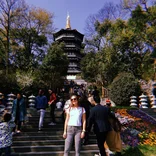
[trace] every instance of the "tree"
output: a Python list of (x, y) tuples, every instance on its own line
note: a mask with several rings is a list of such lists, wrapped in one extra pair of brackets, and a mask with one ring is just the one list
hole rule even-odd
[[(86, 59), (84, 64), (83, 75), (88, 75), (83, 78), (88, 76), (91, 77), (90, 80), (95, 80), (92, 82), (100, 82), (100, 86), (107, 87), (111, 84), (113, 80), (119, 73), (124, 72), (128, 72), (135, 76), (136, 79), (143, 79), (148, 80), (152, 78), (153, 80), (153, 75), (155, 75), (154, 59), (155, 55), (155, 35), (156, 37), (155, 30), (155, 14), (155, 6), (147, 6), (147, 3), (143, 4), (141, 5), (135, 5), (135, 8), (132, 9), (130, 14), (127, 20), (124, 20), (120, 18), (113, 20), (111, 18), (107, 18), (102, 21), (100, 20), (96, 21), (94, 24), (95, 35), (92, 35), (86, 43), (88, 48), (94, 49), (94, 61)], [(87, 67), (95, 67), (93, 68), (89, 68)], [(93, 75), (89, 75), (89, 72)], [(95, 76), (93, 73), (96, 72)], [(86, 62), (88, 62), (88, 66)], [(90, 69), (90, 71), (87, 70)]]
[(6, 56), (2, 55), (1, 57), (3, 57), (5, 62), (6, 71), (6, 75), (8, 75), (9, 65), (10, 61), (9, 63), (9, 56), (11, 52), (11, 26), (13, 19), (14, 15), (14, 11), (16, 10), (18, 5), (17, 5), (19, 2), (19, 0), (0, 0), (0, 14), (1, 12), (0, 17), (0, 31), (1, 39), (0, 37), (1, 46), (3, 46), (3, 48), (1, 48), (3, 54), (4, 51), (5, 55)]
[(121, 73), (113, 80), (112, 84), (109, 87), (109, 95), (113, 102), (115, 102), (116, 105), (127, 106), (131, 105), (130, 104), (130, 97), (133, 96), (139, 96), (141, 92), (140, 86), (137, 80), (134, 75), (133, 75), (130, 73)]
[(51, 44), (48, 50), (48, 52), (47, 54), (43, 60), (43, 62), (41, 66), (41, 73), (40, 77), (45, 83), (45, 84), (51, 88), (55, 88), (56, 89), (60, 83), (61, 79), (62, 79), (67, 75), (67, 71), (69, 62), (67, 56), (64, 51), (64, 43), (60, 43), (54, 42), (55, 43)]
[(90, 52), (86, 54), (82, 59), (80, 65), (81, 63), (82, 76), (84, 79), (90, 82), (96, 82), (97, 70), (98, 72), (97, 68), (98, 69), (96, 61), (96, 54), (94, 52)]
[(122, 5), (119, 3), (120, 4), (115, 4), (111, 2), (107, 3), (105, 3), (101, 9), (96, 13), (89, 16), (86, 21), (85, 32), (86, 32), (85, 35), (86, 36), (85, 39), (86, 47), (85, 49), (87, 52), (90, 51), (90, 48), (96, 52), (96, 51), (100, 50), (101, 46), (104, 46), (105, 41), (103, 37), (98, 33), (96, 28), (99, 23), (103, 23), (106, 20), (110, 21), (111, 20), (115, 20), (121, 17), (122, 18), (124, 14), (123, 13)]
[(148, 8), (148, 12), (142, 11), (144, 10), (140, 7), (142, 6), (137, 6), (135, 10), (132, 11), (132, 17), (127, 20), (129, 21), (125, 21), (121, 19), (117, 19), (116, 21), (105, 20), (105, 21), (101, 23), (97, 22), (96, 29), (99, 35), (102, 36), (103, 40), (105, 41), (104, 48), (105, 50), (105, 47), (113, 47), (113, 48), (118, 56), (116, 61), (118, 62), (120, 61), (119, 71), (126, 71), (130, 72), (136, 76), (138, 78), (143, 78), (141, 77), (146, 74), (144, 74), (145, 70), (142, 68), (148, 62), (150, 65), (146, 66), (150, 72), (152, 74), (151, 69), (153, 62), (151, 61), (150, 54), (155, 48), (155, 42), (150, 38), (148, 38), (148, 35), (149, 29), (153, 31), (151, 31), (151, 35), (154, 34), (154, 25), (153, 26), (154, 20), (154, 13), (153, 15), (154, 9)]
[(97, 70), (98, 72), (97, 76), (96, 76), (102, 87), (103, 86), (107, 86), (111, 84), (111, 83), (118, 73), (120, 69), (120, 64), (118, 56), (116, 52), (113, 48), (114, 47), (106, 47), (104, 48), (100, 51), (98, 52), (96, 56), (96, 60), (98, 68)]
[(17, 16), (14, 19), (16, 23), (12, 32), (13, 36), (14, 36), (14, 40), (18, 47), (16, 50), (14, 57), (15, 64), (19, 67), (23, 69), (28, 69), (37, 66), (38, 63), (41, 62), (44, 57), (45, 56), (48, 42), (48, 40), (52, 38), (52, 34), (54, 30), (53, 23), (53, 14), (46, 11), (46, 10), (39, 8), (34, 7), (30, 7), (26, 6), (27, 9)]
[[(37, 66), (38, 63), (42, 61), (42, 60), (45, 55), (48, 42), (52, 40), (52, 34), (54, 30), (53, 23), (53, 13), (51, 13), (41, 8), (31, 7), (30, 7), (26, 4), (24, 0), (1, 0), (0, 3), (0, 9), (1, 13), (0, 20), (0, 34), (1, 36), (0, 41), (0, 45), (2, 45), (1, 49), (1, 58), (3, 58), (5, 62), (6, 70), (6, 74), (8, 74), (9, 65), (11, 64), (15, 66), (16, 67), (26, 70), (28, 70), (30, 67)], [(5, 55), (2, 54), (5, 53)]]

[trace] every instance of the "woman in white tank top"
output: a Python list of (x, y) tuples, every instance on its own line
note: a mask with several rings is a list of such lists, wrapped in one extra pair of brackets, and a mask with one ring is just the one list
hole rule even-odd
[(72, 145), (74, 139), (75, 141), (75, 156), (80, 156), (81, 139), (84, 138), (85, 134), (86, 126), (86, 113), (84, 108), (79, 106), (78, 98), (77, 95), (72, 95), (70, 99), (71, 101), (71, 106), (66, 112), (66, 118), (64, 126), (64, 130), (63, 137), (65, 140), (64, 156), (68, 156), (70, 152)]

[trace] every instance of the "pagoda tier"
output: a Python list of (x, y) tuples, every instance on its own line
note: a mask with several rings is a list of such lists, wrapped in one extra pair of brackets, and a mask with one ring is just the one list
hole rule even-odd
[(60, 42), (64, 42), (65, 44), (65, 49), (64, 47), (65, 53), (66, 53), (69, 60), (68, 72), (66, 73), (69, 75), (75, 75), (81, 73), (80, 66), (80, 62), (82, 58), (82, 53), (81, 55), (80, 51), (82, 48), (82, 44), (84, 35), (80, 33), (75, 29), (61, 29), (61, 30), (55, 33), (54, 36), (54, 41)]

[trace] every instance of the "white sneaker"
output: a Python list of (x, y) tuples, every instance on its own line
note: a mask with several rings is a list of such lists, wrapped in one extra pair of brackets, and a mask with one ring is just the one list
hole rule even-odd
[(16, 133), (21, 133), (21, 131), (19, 130), (17, 130)]
[(52, 122), (48, 125), (55, 125), (57, 124)]

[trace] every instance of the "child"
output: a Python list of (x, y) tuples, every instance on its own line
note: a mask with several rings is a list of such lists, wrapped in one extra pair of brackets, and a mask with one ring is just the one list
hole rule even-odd
[(3, 122), (0, 123), (0, 156), (3, 154), (1, 153), (5, 153), (5, 156), (9, 156), (11, 155), (11, 151), (12, 137), (12, 133), (13, 127), (15, 127), (14, 121), (13, 123), (11, 120), (11, 114), (9, 113), (5, 113), (3, 117)]

